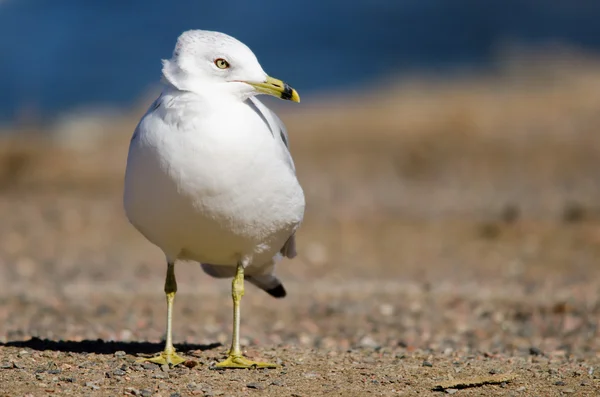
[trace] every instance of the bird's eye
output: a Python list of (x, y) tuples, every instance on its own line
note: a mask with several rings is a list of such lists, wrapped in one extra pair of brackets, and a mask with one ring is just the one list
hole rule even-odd
[(219, 58), (214, 61), (214, 62), (217, 67), (221, 69), (226, 69), (230, 67), (230, 64), (226, 60), (222, 58)]

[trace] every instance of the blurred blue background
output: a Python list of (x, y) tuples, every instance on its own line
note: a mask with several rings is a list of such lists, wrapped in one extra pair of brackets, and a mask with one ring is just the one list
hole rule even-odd
[(522, 44), (534, 46), (561, 43), (590, 50), (600, 48), (600, 0), (545, 1), (525, 0), (374, 0), (344, 1), (340, 0), (289, 2), (271, 0), (255, 1), (240, 0), (214, 1), (107, 0), (102, 1), (58, 0), (0, 0), (0, 121), (13, 121), (22, 109), (27, 109), (38, 117), (47, 118), (79, 108), (132, 105), (160, 79), (160, 59), (169, 58), (177, 36), (184, 30), (195, 28), (223, 31), (236, 37), (251, 47), (268, 72), (287, 81), (305, 95), (331, 89), (363, 89), (369, 82), (413, 72), (446, 73), (463, 70), (492, 68), (499, 50), (507, 45)]

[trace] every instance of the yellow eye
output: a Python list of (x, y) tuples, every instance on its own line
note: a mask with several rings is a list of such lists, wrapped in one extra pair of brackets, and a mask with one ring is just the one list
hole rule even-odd
[(222, 58), (219, 58), (214, 61), (214, 62), (217, 67), (221, 69), (226, 69), (230, 67), (230, 65), (226, 60)]

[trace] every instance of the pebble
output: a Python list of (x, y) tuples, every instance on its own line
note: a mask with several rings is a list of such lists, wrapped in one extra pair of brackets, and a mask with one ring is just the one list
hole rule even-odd
[(557, 386), (564, 386), (567, 384), (563, 381), (556, 381), (554, 384)]
[(364, 336), (359, 342), (360, 347), (367, 348), (375, 348), (379, 346), (379, 345), (372, 337), (367, 335), (368, 336)]
[(177, 392), (175, 392), (171, 394), (170, 397), (181, 397), (181, 394)]
[(142, 362), (142, 367), (145, 369), (149, 370), (153, 370), (157, 368), (158, 366), (156, 364), (148, 362), (144, 362), (143, 364)]
[(100, 388), (100, 386), (92, 382), (86, 382), (85, 385), (87, 387), (89, 387), (93, 389), (94, 390), (99, 390)]
[(127, 354), (123, 351), (118, 351), (113, 354), (117, 357), (125, 357), (126, 355)]
[(187, 360), (182, 364), (186, 367), (191, 369), (192, 368), (196, 367), (199, 363), (198, 361), (192, 360)]
[(540, 356), (544, 354), (542, 350), (536, 347), (533, 347), (533, 346), (529, 348), (529, 351), (530, 355)]
[(394, 313), (394, 306), (390, 304), (381, 304), (379, 308), (380, 314), (387, 317), (393, 315)]
[(282, 386), (284, 385), (283, 382), (282, 382), (278, 380), (275, 380), (271, 382), (271, 385), (278, 386)]
[(117, 376), (125, 376), (126, 374), (127, 373), (123, 370), (121, 369), (117, 369), (113, 371), (113, 374)]
[(152, 397), (152, 392), (150, 390), (146, 389), (142, 389), (139, 394), (140, 395), (143, 397)]
[(458, 392), (458, 389), (454, 389), (451, 388), (447, 389), (444, 391), (448, 394), (454, 394)]
[(158, 372), (153, 374), (152, 378), (157, 379), (167, 379), (168, 377), (168, 375), (163, 373)]
[(248, 383), (246, 386), (247, 388), (260, 390), (264, 389), (264, 386), (262, 384), (255, 382), (251, 382), (253, 383)]
[(576, 393), (575, 392), (575, 390), (571, 388), (566, 388), (568, 389), (563, 389), (562, 392), (568, 394)]
[(135, 396), (140, 394), (140, 392), (139, 390), (132, 387), (127, 387), (126, 389), (125, 387), (125, 392), (129, 393)]
[(433, 364), (431, 362), (427, 361), (423, 361), (422, 366), (425, 367), (433, 367)]
[(3, 362), (5, 363), (0, 364), (0, 369), (12, 369), (14, 367), (13, 363), (7, 362)]

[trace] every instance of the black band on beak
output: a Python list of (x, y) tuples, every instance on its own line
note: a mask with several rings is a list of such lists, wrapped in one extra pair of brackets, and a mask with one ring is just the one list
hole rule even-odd
[(284, 89), (282, 93), (281, 94), (281, 99), (288, 100), (289, 100), (292, 98), (293, 94), (293, 89), (286, 83), (284, 83)]

